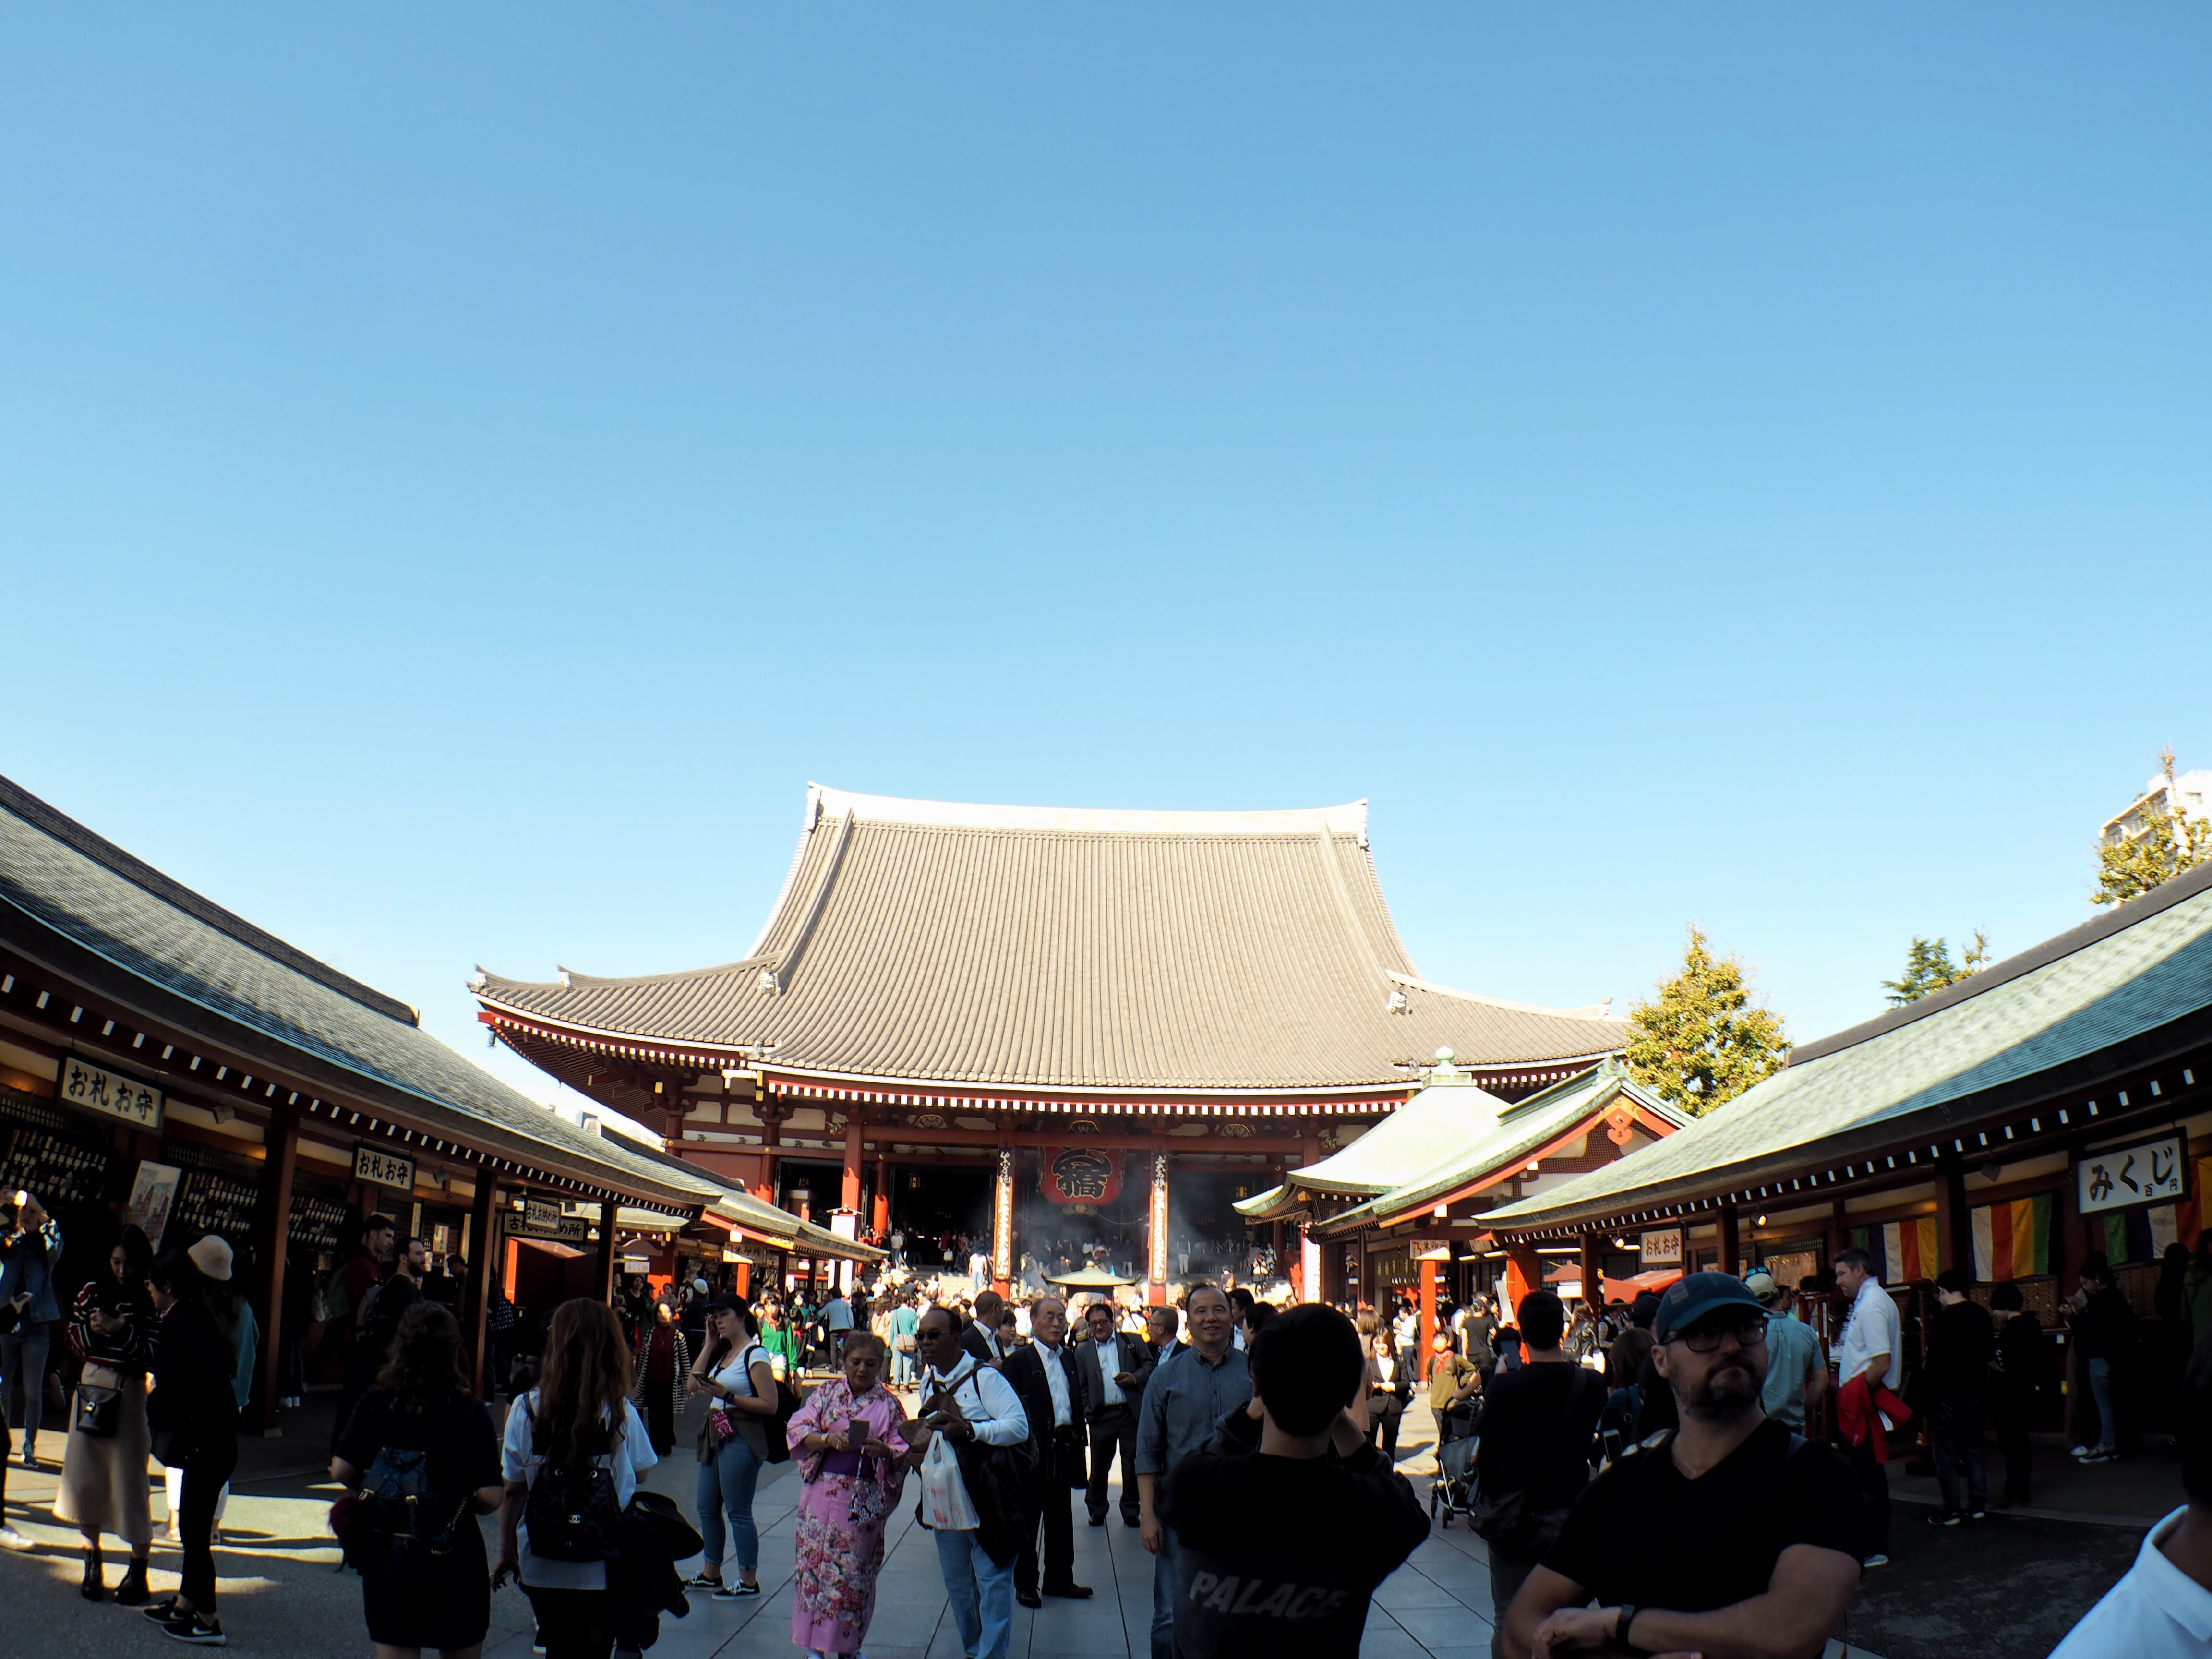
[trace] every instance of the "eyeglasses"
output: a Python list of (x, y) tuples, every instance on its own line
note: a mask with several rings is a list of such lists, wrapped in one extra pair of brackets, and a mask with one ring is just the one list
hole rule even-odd
[(1670, 1334), (1667, 1340), (1671, 1342), (1680, 1341), (1693, 1353), (1705, 1354), (1717, 1351), (1724, 1337), (1734, 1335), (1740, 1348), (1744, 1349), (1764, 1344), (1766, 1339), (1766, 1321), (1761, 1317), (1755, 1320), (1747, 1320), (1741, 1323), (1704, 1327), (1696, 1330)]

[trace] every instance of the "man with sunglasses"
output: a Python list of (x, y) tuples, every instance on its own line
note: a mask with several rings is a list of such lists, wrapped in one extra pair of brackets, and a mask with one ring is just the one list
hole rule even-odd
[(1674, 1397), (1680, 1425), (1622, 1456), (1582, 1495), (1560, 1535), (1511, 1604), (1503, 1632), (1506, 1659), (1547, 1659), (1579, 1653), (1699, 1653), (1716, 1659), (1817, 1659), (1858, 1583), (1863, 1522), (1858, 1484), (1850, 1467), (1831, 1446), (1803, 1438), (1764, 1414), (1760, 1399), (1767, 1365), (1765, 1310), (1734, 1275), (1699, 1272), (1680, 1280), (1662, 1296), (1653, 1325), (1652, 1366)]

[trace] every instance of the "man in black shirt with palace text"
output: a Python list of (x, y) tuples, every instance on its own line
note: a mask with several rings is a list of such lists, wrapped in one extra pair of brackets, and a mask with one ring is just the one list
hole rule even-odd
[(1322, 1304), (1305, 1304), (1273, 1316), (1254, 1339), (1249, 1352), (1253, 1399), (1222, 1419), (1211, 1439), (1167, 1471), (1159, 1486), (1158, 1516), (1176, 1534), (1177, 1574), (1172, 1642), (1177, 1659), (1357, 1659), (1372, 1591), (1429, 1536), (1429, 1520), (1407, 1480), (1393, 1470), (1370, 1443), (1363, 1410), (1365, 1363), (1358, 1334), (1345, 1316)]
[(1695, 1273), (1666, 1291), (1654, 1322), (1653, 1365), (1674, 1395), (1680, 1426), (1650, 1438), (1609, 1468), (1579, 1498), (1559, 1538), (1521, 1589), (1506, 1616), (1504, 1650), (1510, 1659), (1586, 1654), (1701, 1654), (1705, 1659), (1818, 1659), (1858, 1582), (1863, 1529), (1861, 1493), (1850, 1465), (1829, 1445), (1804, 1439), (1763, 1414), (1760, 1398), (1766, 1367), (1765, 1310), (1732, 1274)]

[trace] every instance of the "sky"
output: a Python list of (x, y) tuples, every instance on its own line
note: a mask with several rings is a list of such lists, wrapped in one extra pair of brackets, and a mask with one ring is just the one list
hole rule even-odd
[(675, 970), (741, 956), (767, 915), (795, 843), (805, 784), (955, 800), (1203, 810), (1370, 802), (1373, 856), (1413, 959), (1429, 979), (1524, 1002), (1626, 1006), (1670, 969), (1694, 921), (1805, 1040), (1875, 1014), (1912, 937), (1986, 930), (2002, 957), (2087, 918), (2095, 830), (2140, 790), (2163, 745), (2212, 767), (2204, 624), (2212, 592), (2212, 12), (2193, 7), (1209, 6), (12, 7), (0, 32), (0, 772), (230, 908), (421, 1008), (428, 1029), (541, 1097), (546, 1079), (483, 1042), (466, 976)]

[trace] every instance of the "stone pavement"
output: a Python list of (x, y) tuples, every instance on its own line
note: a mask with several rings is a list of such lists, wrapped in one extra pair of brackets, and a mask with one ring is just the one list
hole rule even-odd
[[(217, 1556), (224, 1624), (238, 1650), (307, 1659), (362, 1659), (368, 1650), (356, 1577), (341, 1571), (325, 1522), (332, 1490), (319, 1467), (328, 1425), (313, 1397), (284, 1439), (246, 1443)], [(156, 1627), (130, 1611), (78, 1597), (79, 1540), (49, 1514), (57, 1477), (25, 1472), (9, 1468), (9, 1518), (39, 1541), (35, 1553), (0, 1555), (0, 1604), (8, 1609), (0, 1659), (94, 1659), (176, 1651)], [(1438, 1530), (1376, 1594), (1362, 1651), (1373, 1659), (1486, 1659), (1492, 1634), (1485, 1547), (1462, 1525)], [(1147, 1659), (1153, 1562), (1115, 1512), (1104, 1528), (1084, 1526), (1078, 1501), (1076, 1577), (1097, 1591), (1087, 1602), (1048, 1598), (1040, 1611), (1016, 1610), (1014, 1659)], [(731, 1603), (698, 1598), (688, 1620), (664, 1619), (655, 1659), (791, 1659), (790, 1598), (797, 1479), (792, 1465), (767, 1472), (755, 1508), (763, 1538), (763, 1597)], [(1985, 1643), (1960, 1581), (1905, 1572), (1870, 1584), (1854, 1606), (1847, 1633), (1870, 1644), (1879, 1630), (1899, 1638), (1891, 1659), (1942, 1650), (1943, 1659), (2046, 1650)], [(910, 1498), (893, 1524), (868, 1654), (874, 1659), (961, 1659), (928, 1533), (915, 1523)], [(1899, 1530), (1932, 1534), (1897, 1553), (1938, 1570), (1972, 1567), (2013, 1583), (2039, 1569), (2021, 1553), (2074, 1561), (2081, 1552), (2072, 1528), (2024, 1522), (1968, 1540), (1917, 1526), (1910, 1502), (1899, 1504)], [(531, 1659), (529, 1602), (512, 1587), (495, 1597), (487, 1659)], [(2124, 1568), (2136, 1536), (2109, 1525), (2094, 1529), (2110, 1547), (2077, 1565), (2068, 1599), (2091, 1599)], [(695, 1518), (696, 1466), (687, 1448), (696, 1419), (680, 1424), (678, 1449), (647, 1477)], [(1398, 1466), (1425, 1495), (1433, 1465), (1426, 1405), (1418, 1401), (1407, 1415)], [(157, 1483), (153, 1583), (158, 1595), (175, 1589), (178, 1552), (158, 1538), (165, 1509)], [(40, 1452), (58, 1459), (62, 1436), (46, 1432)], [(1829, 1659), (1869, 1656), (1835, 1643)], [(111, 1553), (106, 1577), (112, 1585), (123, 1564)]]

